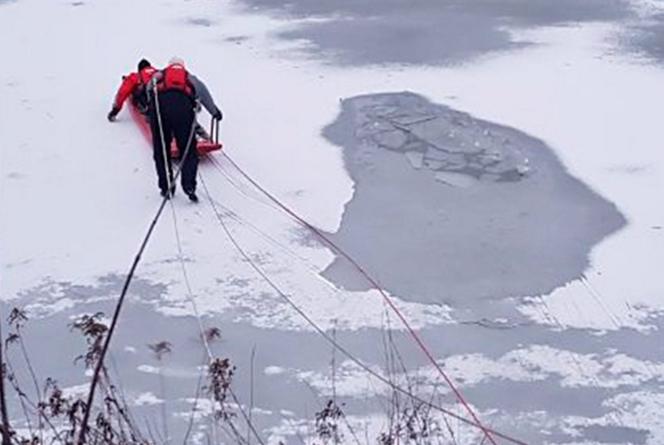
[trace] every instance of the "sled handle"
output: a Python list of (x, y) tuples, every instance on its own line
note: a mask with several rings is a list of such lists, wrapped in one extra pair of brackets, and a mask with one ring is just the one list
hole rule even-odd
[(211, 118), (210, 131), (211, 141), (216, 144), (218, 144), (219, 136), (219, 120), (217, 120), (213, 117)]

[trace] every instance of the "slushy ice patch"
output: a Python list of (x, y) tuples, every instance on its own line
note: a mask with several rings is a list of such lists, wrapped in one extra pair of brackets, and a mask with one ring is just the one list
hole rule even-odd
[[(411, 93), (391, 93), (360, 96), (344, 100), (339, 118), (324, 130), (324, 135), (335, 144), (342, 146), (345, 165), (355, 184), (354, 196), (346, 206), (340, 229), (333, 238), (372, 273), (390, 291), (411, 301), (444, 302), (454, 307), (482, 309), (479, 301), (545, 294), (579, 277), (588, 266), (590, 250), (602, 239), (624, 226), (625, 220), (616, 207), (569, 173), (545, 143), (518, 130), (479, 119)], [(339, 258), (324, 272), (327, 277), (348, 289), (367, 289), (366, 285), (346, 262)]]

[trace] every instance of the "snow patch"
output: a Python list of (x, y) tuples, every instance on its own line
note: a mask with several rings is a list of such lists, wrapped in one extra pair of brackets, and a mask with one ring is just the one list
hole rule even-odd
[(164, 403), (164, 400), (157, 397), (151, 392), (144, 392), (139, 395), (133, 400), (133, 404), (137, 406), (152, 405), (160, 404)]
[(277, 366), (267, 366), (264, 370), (264, 374), (269, 375), (277, 375), (282, 374), (287, 371), (286, 370), (285, 368)]

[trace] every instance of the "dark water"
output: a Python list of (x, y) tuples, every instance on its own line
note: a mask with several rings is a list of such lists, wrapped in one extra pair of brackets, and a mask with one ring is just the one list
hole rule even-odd
[(612, 21), (624, 19), (632, 15), (628, 2), (623, 0), (506, 0), (502, 1), (484, 0), (457, 0), (449, 1), (427, 0), (410, 1), (404, 0), (315, 1), (305, 0), (286, 1), (280, 0), (245, 0), (246, 4), (276, 14), (299, 17), (323, 17), (331, 20), (321, 23), (307, 24), (281, 34), (284, 39), (308, 39), (314, 45), (310, 50), (313, 55), (337, 63), (358, 65), (388, 63), (423, 64), (447, 64), (459, 62), (493, 51), (514, 49), (529, 42), (514, 42), (503, 26), (531, 27), (593, 21)]
[(657, 13), (645, 20), (640, 20), (633, 24), (622, 37), (622, 43), (629, 48), (647, 60), (654, 61), (659, 64), (664, 63), (664, 13)]

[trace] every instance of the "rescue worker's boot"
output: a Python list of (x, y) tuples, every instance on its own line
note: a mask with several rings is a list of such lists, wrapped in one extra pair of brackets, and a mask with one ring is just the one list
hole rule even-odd
[(198, 203), (199, 200), (195, 192), (196, 191), (189, 191), (185, 190), (185, 193), (192, 202), (197, 203)]

